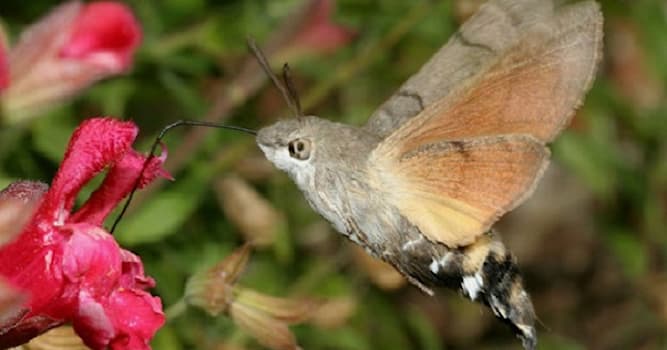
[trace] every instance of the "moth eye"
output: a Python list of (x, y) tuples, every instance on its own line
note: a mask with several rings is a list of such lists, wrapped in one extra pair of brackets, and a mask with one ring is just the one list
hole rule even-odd
[(310, 157), (311, 149), (311, 144), (309, 140), (303, 139), (296, 139), (289, 142), (288, 146), (288, 150), (291, 157), (300, 160), (306, 160)]

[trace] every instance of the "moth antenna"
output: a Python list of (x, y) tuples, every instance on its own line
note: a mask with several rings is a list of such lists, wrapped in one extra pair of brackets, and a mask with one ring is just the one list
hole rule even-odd
[(290, 96), (296, 107), (297, 117), (302, 117), (303, 113), (298, 93), (294, 84), (291, 74), (291, 70), (288, 63), (283, 64), (283, 72), (282, 77), (285, 85)]
[(254, 130), (236, 126), (223, 125), (215, 123), (203, 121), (184, 120), (180, 120), (164, 127), (156, 138), (152, 145), (148, 156), (144, 162), (131, 191), (118, 216), (115, 220), (109, 232), (113, 234), (120, 221), (126, 212), (133, 198), (141, 183), (141, 179), (151, 160), (155, 158), (155, 152), (168, 131), (174, 128), (184, 126), (197, 126), (208, 127), (238, 131), (253, 135), (258, 133)]
[(278, 88), (287, 104), (292, 111), (296, 118), (300, 116), (300, 106), (297, 98), (296, 102), (294, 97), (285, 85), (282, 83), (280, 81), (272, 70), (269, 63), (266, 57), (259, 47), (256, 42), (253, 38), (248, 38), (247, 43), (249, 48), (252, 52), (256, 58), (259, 64), (266, 74), (270, 79), (276, 88)]

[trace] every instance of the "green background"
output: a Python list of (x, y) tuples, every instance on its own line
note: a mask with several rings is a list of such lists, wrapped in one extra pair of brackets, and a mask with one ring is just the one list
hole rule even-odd
[[(498, 224), (508, 246), (516, 253), (539, 317), (540, 349), (663, 349), (667, 347), (667, 275), (667, 99), (667, 5), (663, 0), (611, 1), (602, 1), (605, 18), (605, 55), (597, 80), (572, 125), (552, 146), (554, 162), (533, 198)], [(203, 267), (217, 262), (245, 241), (221, 207), (216, 182), (232, 173), (243, 177), (286, 219), (275, 223), (276, 244), (255, 251), (241, 282), (245, 287), (277, 296), (304, 294), (327, 298), (349, 298), (357, 308), (344, 322), (330, 329), (308, 323), (292, 327), (303, 349), (519, 349), (519, 342), (487, 309), (445, 289), (432, 298), (409, 286), (390, 291), (374, 285), (367, 276), (375, 271), (355, 259), (349, 244), (332, 231), (308, 206), (295, 185), (283, 174), (269, 169), (249, 136), (214, 130), (195, 138), (196, 148), (182, 144), (193, 130), (175, 130), (164, 139), (171, 153), (167, 165), (176, 179), (172, 182), (162, 181), (138, 200), (115, 234), (121, 244), (142, 256), (147, 272), (157, 280), (156, 292), (167, 307), (180, 300), (187, 277)], [(228, 102), (228, 111), (217, 115), (230, 124), (256, 128), (290, 115), (275, 90), (268, 84), (240, 99), (233, 91), (243, 79), (237, 76), (248, 56), (244, 38), (251, 35), (264, 46), (272, 33), (290, 22), (298, 1), (129, 0), (142, 24), (145, 37), (130, 73), (98, 83), (78, 97), (22, 125), (3, 126), (0, 130), (0, 187), (19, 178), (49, 181), (55, 172), (73, 128), (84, 118), (106, 114), (136, 121), (142, 131), (136, 148), (145, 152), (161, 127), (178, 119), (199, 119), (217, 114), (211, 108)], [(339, 0), (331, 19), (358, 32), (354, 41), (326, 55), (297, 53), (290, 57), (293, 74), (307, 113), (358, 125), (442, 44), (462, 20), (461, 6), (475, 1), (439, 1)], [(154, 339), (155, 349), (225, 349), (231, 343), (247, 349), (262, 348), (225, 316), (214, 318), (192, 308), (169, 322)], [(0, 3), (0, 15), (12, 38), (58, 1), (39, 0)]]

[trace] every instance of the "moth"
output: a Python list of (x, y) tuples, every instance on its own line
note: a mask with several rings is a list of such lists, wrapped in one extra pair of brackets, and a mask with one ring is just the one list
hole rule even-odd
[(592, 0), (557, 6), (552, 0), (492, 0), (484, 4), (416, 74), (410, 78), (360, 127), (342, 124), (313, 116), (304, 116), (283, 120), (259, 130), (255, 140), (268, 159), (292, 178), (311, 206), (345, 236), (366, 249), (370, 254), (391, 264), (411, 282), (430, 295), (434, 287), (452, 287), (473, 300), (489, 306), (495, 315), (513, 328), (527, 350), (536, 348), (535, 314), (530, 298), (523, 285), (515, 259), (492, 228), (497, 219), (523, 202), (533, 191), (548, 164), (550, 154), (547, 146), (568, 123), (592, 83), (601, 54), (603, 18), (598, 4)]
[[(487, 305), (498, 318), (510, 325), (526, 349), (535, 349), (537, 342), (533, 304), (524, 287), (515, 258), (506, 248), (492, 225), (504, 214), (518, 206), (532, 193), (548, 164), (550, 154), (547, 146), (566, 126), (591, 86), (601, 57), (603, 16), (595, 0), (558, 5), (558, 0), (490, 0), (482, 6), (418, 72), (410, 78), (372, 114), (366, 125), (358, 127), (334, 122), (314, 116), (303, 116), (286, 69), (281, 84), (270, 70), (269, 64), (256, 46), (250, 45), (265, 70), (298, 116), (277, 122), (258, 131), (202, 121), (181, 120), (165, 127), (155, 141), (144, 165), (144, 170), (165, 135), (172, 128), (187, 125), (229, 129), (255, 135), (258, 146), (275, 166), (287, 173), (302, 191), (310, 205), (347, 238), (363, 247), (370, 254), (391, 264), (413, 284), (431, 296), (435, 287), (451, 287), (472, 300)], [(130, 196), (110, 230), (114, 231), (126, 211), (139, 184), (138, 179)]]

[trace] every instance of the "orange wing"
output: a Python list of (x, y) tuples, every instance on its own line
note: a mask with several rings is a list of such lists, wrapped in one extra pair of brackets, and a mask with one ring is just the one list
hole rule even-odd
[(567, 123), (590, 86), (600, 54), (602, 16), (595, 2), (587, 1), (563, 8), (551, 23), (537, 24), (489, 68), (441, 99), (425, 107), (422, 112), (404, 123), (392, 133), (372, 152), (369, 162), (371, 176), (378, 190), (391, 189), (387, 196), (389, 202), (431, 239), (453, 247), (467, 245), (484, 232), (502, 215), (522, 202), (532, 191), (547, 163), (548, 153), (543, 144), (552, 140)]

